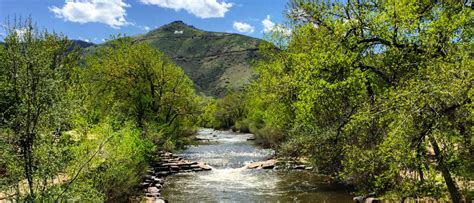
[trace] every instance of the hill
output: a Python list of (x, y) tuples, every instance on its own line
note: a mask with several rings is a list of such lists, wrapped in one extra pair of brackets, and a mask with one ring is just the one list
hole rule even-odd
[(248, 83), (254, 72), (251, 68), (252, 61), (256, 59), (259, 45), (262, 40), (238, 34), (214, 32), (207, 32), (186, 24), (181, 21), (175, 21), (143, 35), (133, 36), (134, 40), (148, 43), (153, 47), (159, 49), (172, 58), (175, 63), (182, 67), (187, 75), (194, 81), (197, 91), (202, 92), (207, 95), (220, 97), (230, 90), (238, 90)]
[(73, 44), (74, 44), (82, 48), (85, 48), (95, 45), (94, 43), (88, 42), (81, 40), (71, 40)]

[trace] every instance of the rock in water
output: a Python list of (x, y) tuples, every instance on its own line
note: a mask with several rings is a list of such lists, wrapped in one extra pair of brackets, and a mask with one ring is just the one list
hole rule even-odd
[(261, 167), (263, 169), (273, 169), (275, 166), (277, 161), (273, 159), (272, 160), (268, 160), (263, 163)]
[(269, 159), (271, 160), (256, 162), (251, 163), (246, 167), (249, 169), (273, 169), (277, 163), (277, 160), (273, 159)]
[(202, 169), (207, 171), (208, 170), (212, 170), (212, 168), (210, 166), (203, 162), (199, 162), (197, 165)]
[(255, 169), (260, 167), (263, 163), (261, 162), (253, 162), (251, 163), (246, 167), (250, 169)]
[(147, 190), (148, 193), (159, 193), (159, 189), (156, 187), (149, 187)]

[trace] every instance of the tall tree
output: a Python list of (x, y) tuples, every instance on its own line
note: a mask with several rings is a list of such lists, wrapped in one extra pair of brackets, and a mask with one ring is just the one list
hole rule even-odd
[[(456, 182), (461, 176), (472, 180), (472, 169), (468, 168), (472, 159), (472, 131), (473, 124), (472, 93), (473, 74), (472, 53), (472, 8), (469, 2), (456, 1), (351, 0), (347, 1), (291, 0), (287, 15), (293, 30), (292, 35), (283, 41), (283, 51), (272, 55), (257, 67), (259, 74), (250, 91), (249, 104), (256, 110), (248, 115), (258, 124), (259, 119), (268, 123), (275, 114), (287, 121), (287, 125), (281, 125), (286, 138), (281, 146), (282, 151), (294, 155), (310, 155), (322, 171), (355, 181), (360, 190), (384, 192), (393, 191), (405, 196), (417, 196), (429, 194), (437, 187), (436, 176), (442, 177), (453, 202), (458, 202), (462, 199)], [(267, 100), (258, 96), (259, 92), (273, 99)]]
[(197, 114), (197, 98), (193, 89), (192, 82), (184, 73), (182, 69), (175, 65), (161, 52), (152, 48), (147, 43), (133, 42), (128, 36), (114, 40), (109, 44), (99, 49), (96, 53), (89, 56), (87, 62), (88, 68), (86, 72), (87, 78), (91, 86), (92, 101), (96, 102), (104, 115), (114, 115), (123, 120), (133, 119), (144, 134), (161, 131), (168, 135), (175, 136), (193, 125), (191, 118)]
[[(0, 46), (0, 90), (1, 94), (0, 112), (1, 116), (0, 125), (1, 130), (0, 134), (3, 141), (8, 144), (5, 150), (10, 149), (9, 153), (17, 160), (21, 162), (20, 170), (23, 174), (17, 177), (15, 184), (23, 178), (27, 180), (28, 190), (28, 197), (31, 201), (36, 198), (36, 192), (41, 190), (45, 180), (55, 175), (60, 169), (51, 164), (50, 166), (40, 167), (43, 161), (39, 155), (42, 148), (38, 146), (46, 140), (53, 142), (59, 138), (62, 131), (66, 129), (65, 123), (68, 107), (63, 99), (69, 86), (72, 69), (78, 65), (79, 54), (76, 49), (71, 49), (72, 45), (66, 37), (52, 33), (40, 31), (32, 25), (31, 18), (23, 22), (16, 22), (8, 27), (5, 39), (5, 46)], [(15, 168), (7, 168), (7, 172), (14, 172)], [(15, 176), (20, 174), (9, 174)]]

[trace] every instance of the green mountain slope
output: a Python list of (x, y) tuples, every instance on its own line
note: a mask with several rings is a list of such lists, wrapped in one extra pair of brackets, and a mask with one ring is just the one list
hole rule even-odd
[(164, 52), (183, 68), (185, 72), (194, 82), (197, 90), (211, 96), (223, 96), (228, 90), (238, 90), (248, 83), (253, 73), (250, 63), (257, 58), (258, 47), (262, 40), (242, 35), (236, 34), (213, 32), (207, 32), (185, 24), (181, 21), (176, 21), (143, 35), (138, 35), (133, 37), (135, 41), (140, 41), (149, 43), (153, 47), (159, 49)]

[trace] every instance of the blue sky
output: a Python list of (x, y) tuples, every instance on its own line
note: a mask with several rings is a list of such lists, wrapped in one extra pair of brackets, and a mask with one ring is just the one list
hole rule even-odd
[[(243, 34), (259, 38), (263, 37), (264, 30), (270, 30), (275, 24), (284, 23), (283, 12), (288, 0), (0, 0), (0, 22), (4, 24), (7, 17), (13, 18), (15, 15), (24, 17), (31, 16), (40, 28), (45, 28), (49, 31), (54, 31), (65, 34), (70, 38), (86, 40), (96, 43), (100, 43), (114, 35), (120, 34), (132, 35), (144, 33), (176, 20), (181, 20), (188, 24), (207, 31), (231, 32)], [(0, 32), (0, 41), (4, 34), (3, 28)]]

